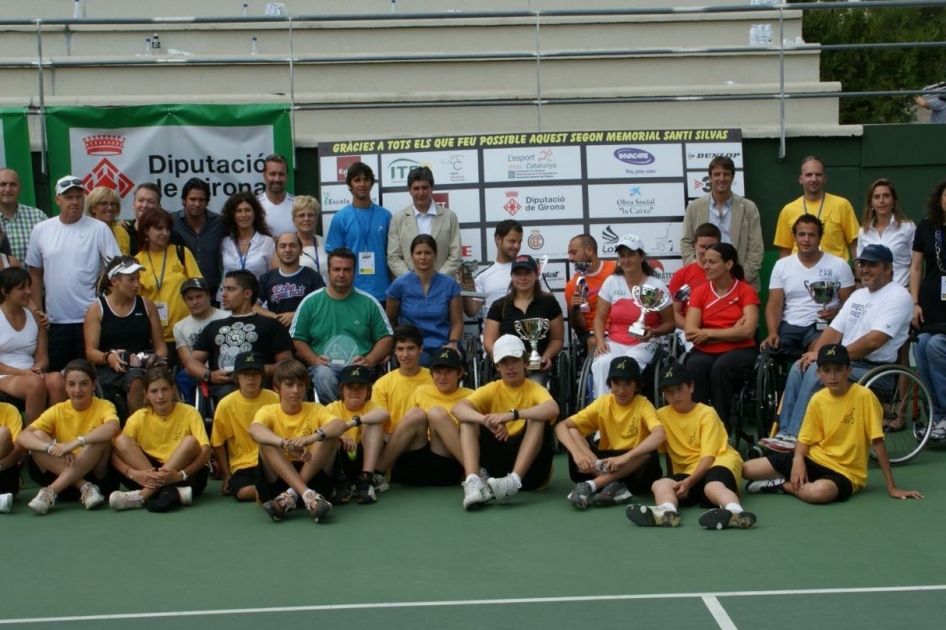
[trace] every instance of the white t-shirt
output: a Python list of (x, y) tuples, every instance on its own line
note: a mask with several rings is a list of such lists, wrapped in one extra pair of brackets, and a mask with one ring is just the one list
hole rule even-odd
[(36, 225), (31, 232), (26, 260), (27, 265), (34, 268), (42, 268), (46, 295), (46, 307), (50, 322), (56, 324), (82, 323), (88, 306), (96, 300), (95, 281), (109, 259), (122, 254), (111, 230), (105, 223), (84, 214), (76, 223), (64, 224), (59, 217), (53, 217)]
[(292, 208), (294, 200), (294, 195), (287, 193), (285, 198), (281, 204), (273, 204), (267, 197), (264, 191), (257, 198), (265, 211), (266, 215), (266, 221), (274, 238), (285, 232), (295, 233), (296, 231), (292, 218)]
[(893, 363), (897, 361), (897, 354), (899, 349), (907, 339), (910, 323), (913, 313), (913, 303), (909, 292), (902, 286), (894, 282), (890, 282), (882, 288), (871, 293), (866, 287), (855, 291), (844, 304), (836, 318), (831, 322), (830, 327), (842, 333), (841, 345), (848, 346), (874, 329), (891, 337), (882, 346), (864, 358), (869, 361), (880, 363)]
[(503, 297), (508, 293), (511, 280), (511, 269), (512, 261), (508, 263), (501, 263), (495, 262), (483, 271), (474, 277), (476, 292), (486, 295), (481, 312), (485, 318), (485, 316), (493, 302)]
[[(842, 288), (854, 287), (855, 281), (852, 270), (847, 262), (837, 256), (824, 252), (819, 262), (810, 269), (800, 262), (796, 254), (779, 259), (774, 266), (768, 289), (780, 289), (784, 292), (783, 321), (795, 326), (809, 326), (815, 322), (818, 312), (822, 307), (814, 301), (807, 289), (807, 284), (819, 281), (828, 281), (839, 282)], [(839, 301), (836, 297), (827, 307), (835, 307), (839, 305)]]
[(199, 320), (190, 315), (176, 323), (173, 327), (173, 331), (176, 347), (181, 347), (192, 348), (203, 329), (211, 322), (229, 317), (231, 313), (228, 311), (220, 309), (213, 309), (213, 313), (206, 318)]

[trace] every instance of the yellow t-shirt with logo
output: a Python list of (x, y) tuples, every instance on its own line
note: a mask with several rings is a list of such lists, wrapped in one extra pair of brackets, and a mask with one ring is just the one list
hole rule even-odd
[(454, 417), (451, 411), (452, 407), (458, 402), (469, 397), (473, 392), (473, 390), (465, 387), (459, 387), (453, 393), (447, 394), (442, 394), (438, 389), (436, 385), (431, 383), (420, 387), (414, 392), (414, 406), (428, 411), (435, 407), (441, 407), (446, 411), (455, 424), (459, 424), (458, 420)]
[(227, 445), (230, 472), (257, 466), (258, 460), (258, 444), (249, 436), (248, 427), (255, 417), (257, 411), (265, 405), (279, 404), (279, 396), (271, 390), (263, 388), (258, 397), (252, 399), (244, 397), (239, 390), (231, 393), (222, 399), (216, 408), (210, 442), (213, 447)]
[[(332, 418), (339, 418), (346, 422), (350, 422), (355, 415), (363, 416), (367, 413), (376, 409), (384, 409), (384, 407), (373, 399), (368, 401), (359, 410), (348, 410), (343, 401), (339, 400), (333, 402), (327, 405), (327, 409)], [(348, 428), (345, 434), (350, 437), (358, 443), (360, 443), (362, 434), (362, 426)]]
[[(157, 307), (161, 304), (166, 305), (167, 317), (161, 320), (165, 342), (174, 342), (173, 325), (190, 315), (179, 289), (188, 278), (203, 276), (191, 251), (184, 246), (181, 250), (184, 256), (183, 262), (179, 259), (177, 246), (172, 244), (167, 247), (164, 252), (142, 251), (137, 254), (136, 260), (147, 268), (139, 274), (139, 294), (151, 300)], [(156, 286), (160, 283), (161, 287)]]
[(419, 372), (412, 376), (405, 376), (398, 369), (386, 374), (376, 381), (372, 388), (371, 399), (379, 404), (390, 412), (391, 416), (384, 428), (385, 433), (392, 433), (401, 419), (414, 405), (414, 393), (420, 386), (432, 383), (429, 369), (421, 368)]
[(115, 238), (122, 255), (129, 256), (131, 248), (130, 241), (130, 237), (127, 231), (116, 222), (114, 222), (109, 226)]
[(628, 405), (620, 405), (610, 393), (600, 397), (591, 404), (570, 418), (582, 435), (587, 436), (600, 431), (599, 449), (604, 450), (629, 451), (638, 446), (642, 440), (646, 439), (656, 427), (661, 426), (655, 408), (647, 398), (637, 394)]
[(15, 444), (18, 437), (23, 428), (23, 419), (18, 409), (14, 406), (8, 403), (0, 403), (0, 427), (4, 427), (8, 428), (11, 434), (11, 441)]
[(814, 462), (842, 474), (851, 481), (855, 493), (866, 486), (868, 473), (867, 468), (870, 445), (874, 440), (884, 438), (882, 426), (882, 408), (877, 398), (869, 389), (854, 383), (843, 397), (835, 397), (826, 389), (822, 389), (811, 397), (798, 437), (799, 442), (809, 445), (808, 457)]
[(823, 208), (821, 202), (806, 202), (802, 196), (783, 207), (778, 219), (774, 241), (776, 247), (791, 249), (794, 254), (796, 250), (792, 228), (796, 220), (805, 213), (806, 203), (808, 213), (820, 218), (824, 225), (824, 234), (820, 243), (820, 250), (849, 261), (849, 244), (858, 237), (860, 225), (849, 201), (845, 198), (825, 193)]
[[(89, 408), (83, 411), (77, 411), (69, 400), (57, 404), (43, 412), (30, 426), (36, 428), (60, 443), (70, 442), (109, 421), (118, 421), (118, 415), (114, 406), (111, 402), (94, 397), (92, 403)], [(80, 446), (74, 453), (82, 451)]]
[[(525, 409), (530, 408), (552, 399), (547, 389), (529, 379), (525, 379), (524, 383), (517, 387), (509, 387), (500, 380), (491, 382), (477, 389), (466, 398), (478, 412), (484, 414), (508, 412), (513, 409)], [(527, 420), (521, 419), (506, 423), (506, 430), (511, 437), (523, 432)], [(547, 421), (554, 422), (555, 418), (553, 417)]]
[[(256, 413), (252, 423), (258, 423), (264, 426), (281, 438), (292, 439), (310, 435), (336, 417), (329, 412), (327, 407), (315, 402), (302, 402), (302, 409), (299, 413), (290, 415), (283, 411), (279, 403), (263, 406)], [(291, 461), (300, 460), (299, 456), (285, 451), (285, 457)]]
[(697, 467), (703, 457), (715, 457), (714, 466), (722, 466), (730, 470), (736, 479), (737, 488), (741, 481), (742, 458), (736, 450), (729, 445), (727, 432), (722, 422), (713, 408), (699, 402), (691, 411), (685, 414), (678, 413), (670, 405), (660, 408), (657, 412), (657, 416), (666, 433), (667, 438), (664, 447), (661, 451), (669, 453), (674, 474), (691, 474)]
[(140, 409), (130, 416), (122, 433), (135, 440), (145, 453), (163, 463), (171, 456), (186, 436), (193, 436), (201, 446), (210, 446), (201, 414), (193, 407), (182, 403), (175, 403), (171, 413), (166, 418), (154, 413), (150, 407)]

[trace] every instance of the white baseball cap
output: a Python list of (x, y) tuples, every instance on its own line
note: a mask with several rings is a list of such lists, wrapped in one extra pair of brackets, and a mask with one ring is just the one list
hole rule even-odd
[(523, 342), (518, 336), (508, 334), (500, 336), (494, 344), (493, 353), (493, 361), (497, 364), (507, 357), (514, 357), (519, 358), (524, 356), (526, 351)]
[(72, 188), (81, 188), (84, 192), (85, 188), (81, 179), (71, 175), (66, 176), (61, 178), (56, 182), (55, 191), (56, 195), (61, 195)]
[(638, 236), (631, 234), (626, 234), (621, 236), (616, 245), (615, 250), (621, 247), (625, 247), (633, 251), (644, 251), (643, 243)]

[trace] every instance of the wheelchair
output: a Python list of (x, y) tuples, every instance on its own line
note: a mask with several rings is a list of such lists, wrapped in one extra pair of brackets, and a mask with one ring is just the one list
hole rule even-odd
[(727, 427), (730, 437), (730, 444), (738, 450), (741, 442), (746, 442), (746, 459), (761, 457), (764, 453), (757, 440), (771, 435), (777, 426), (782, 396), (789, 370), (802, 354), (801, 349), (774, 353), (764, 352), (760, 353), (751, 371), (747, 373), (743, 386), (734, 402), (732, 426)]
[[(875, 367), (866, 373), (858, 382), (872, 391), (881, 403), (884, 421), (903, 421), (903, 428), (895, 431), (885, 429), (885, 445), (891, 464), (903, 464), (916, 457), (929, 442), (933, 424), (933, 411), (932, 400), (928, 390), (916, 372), (899, 364), (886, 364)], [(871, 449), (870, 456), (873, 461), (877, 460), (875, 452)]]

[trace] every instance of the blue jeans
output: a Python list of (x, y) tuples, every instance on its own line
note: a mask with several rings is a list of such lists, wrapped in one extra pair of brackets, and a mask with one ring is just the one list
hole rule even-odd
[(914, 353), (920, 378), (929, 390), (932, 399), (934, 420), (940, 420), (946, 417), (946, 334), (921, 333), (918, 338), (918, 342), (914, 348)]
[(318, 400), (321, 404), (326, 405), (339, 399), (339, 375), (345, 366), (341, 366), (335, 367), (327, 365), (310, 366), (308, 370), (312, 380)]
[[(797, 437), (811, 397), (823, 387), (817, 372), (816, 365), (811, 364), (804, 373), (800, 368), (800, 362), (796, 361), (790, 369), (782, 399), (782, 409), (779, 419), (779, 432), (790, 436)], [(852, 361), (852, 380), (857, 381), (872, 368), (877, 366), (859, 361)]]

